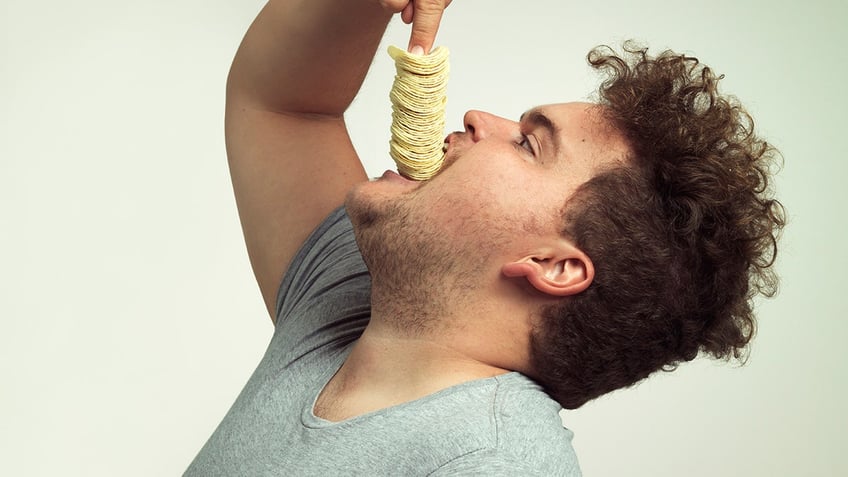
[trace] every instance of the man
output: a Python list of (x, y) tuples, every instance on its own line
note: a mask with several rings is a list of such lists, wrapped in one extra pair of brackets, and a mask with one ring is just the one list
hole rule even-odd
[(717, 356), (738, 356), (754, 332), (750, 301), (755, 291), (773, 292), (772, 264), (776, 234), (783, 222), (780, 205), (765, 193), (772, 150), (754, 135), (745, 110), (716, 94), (717, 77), (693, 59), (667, 53), (653, 59), (638, 49), (622, 59), (601, 48), (590, 53), (590, 63), (607, 74), (599, 104), (574, 103), (532, 107), (517, 122), (472, 110), (465, 115), (465, 130), (447, 136), (445, 167), (429, 182), (413, 182), (391, 172), (369, 183), (347, 135), (343, 115), (359, 88), (392, 13), (413, 24), (409, 50), (428, 52), (447, 1), (271, 0), (252, 25), (234, 61), (228, 83), (226, 131), (232, 178), (251, 263), (276, 330), (266, 355), (227, 416), (187, 471), (187, 475), (579, 475), (579, 466), (558, 414), (614, 389), (630, 385), (659, 369), (692, 359), (701, 351)]

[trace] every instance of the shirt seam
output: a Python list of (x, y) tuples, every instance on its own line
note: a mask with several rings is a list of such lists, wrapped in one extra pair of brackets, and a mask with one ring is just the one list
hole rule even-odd
[(479, 452), (490, 450), (488, 447), (479, 447), (454, 457), (440, 465), (427, 474), (427, 477), (434, 475), (437, 472), (443, 469), (452, 463), (458, 460)]

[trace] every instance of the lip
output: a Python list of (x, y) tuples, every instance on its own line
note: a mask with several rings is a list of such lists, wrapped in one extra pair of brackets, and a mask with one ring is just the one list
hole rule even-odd
[(395, 182), (408, 183), (414, 182), (402, 176), (396, 172), (392, 170), (387, 170), (382, 174), (381, 178), (387, 181)]
[(455, 148), (458, 144), (464, 140), (465, 133), (458, 131), (454, 131), (447, 135), (444, 140), (442, 150), (446, 155), (450, 150)]
[(447, 153), (448, 150), (451, 145), (451, 143), (454, 139), (454, 138), (457, 134), (457, 132), (452, 132), (446, 136), (443, 142), (443, 152)]

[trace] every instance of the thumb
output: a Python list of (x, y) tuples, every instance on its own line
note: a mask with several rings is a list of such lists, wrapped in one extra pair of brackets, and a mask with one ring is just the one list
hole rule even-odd
[(442, 0), (424, 0), (415, 2), (411, 36), (408, 51), (413, 52), (417, 52), (417, 47), (421, 48), (421, 53), (425, 54), (429, 53), (433, 46), (435, 39), (445, 7), (445, 2)]

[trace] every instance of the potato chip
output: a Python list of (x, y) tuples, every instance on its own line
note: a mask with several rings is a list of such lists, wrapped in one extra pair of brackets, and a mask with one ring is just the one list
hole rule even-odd
[(449, 74), (448, 51), (445, 47), (437, 47), (427, 55), (415, 55), (393, 46), (389, 46), (389, 55), (395, 60), (396, 74), (390, 95), (392, 107), (392, 119), (390, 147), (390, 154), (402, 175), (415, 180), (427, 180), (437, 173), (444, 160), (443, 146), (445, 121), (446, 89)]

